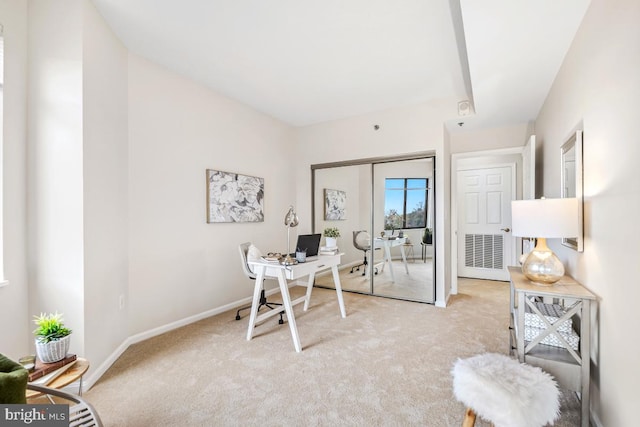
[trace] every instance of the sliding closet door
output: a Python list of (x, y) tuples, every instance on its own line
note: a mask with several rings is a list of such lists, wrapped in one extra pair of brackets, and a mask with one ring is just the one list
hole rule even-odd
[(434, 167), (433, 158), (374, 163), (373, 168), (373, 225), (374, 269), (372, 293), (376, 295), (430, 303), (434, 303), (434, 266), (433, 233), (434, 214), (433, 195)]
[[(340, 268), (340, 278), (343, 290), (367, 294), (421, 302), (433, 303), (435, 299), (435, 280), (433, 238), (436, 234), (434, 196), (434, 157), (425, 155), (411, 158), (367, 160), (312, 166), (314, 231), (319, 234), (328, 228), (336, 228), (341, 232), (337, 244), (340, 252), (344, 253)], [(316, 286), (334, 288), (333, 280), (330, 274), (316, 276)], [(321, 245), (326, 245), (324, 236)]]
[[(370, 258), (371, 232), (372, 168), (372, 164), (362, 164), (319, 169), (314, 171), (314, 229), (316, 233), (321, 233), (328, 228), (338, 228), (340, 235), (337, 240), (338, 250), (343, 253), (340, 273), (342, 290), (370, 294), (371, 290), (370, 271), (368, 267)], [(316, 278), (316, 286), (335, 288), (331, 275), (323, 275)], [(322, 247), (326, 245), (326, 239), (323, 235), (321, 242)]]

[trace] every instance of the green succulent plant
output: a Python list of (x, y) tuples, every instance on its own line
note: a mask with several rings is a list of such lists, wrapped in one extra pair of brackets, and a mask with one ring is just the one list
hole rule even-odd
[(340, 237), (340, 232), (338, 228), (336, 227), (330, 227), (324, 229), (324, 236), (327, 237), (335, 238)]
[(38, 316), (34, 315), (34, 323), (38, 326), (33, 332), (39, 342), (46, 343), (58, 340), (71, 334), (73, 332), (64, 326), (62, 314), (56, 312), (55, 314), (48, 314), (42, 313)]

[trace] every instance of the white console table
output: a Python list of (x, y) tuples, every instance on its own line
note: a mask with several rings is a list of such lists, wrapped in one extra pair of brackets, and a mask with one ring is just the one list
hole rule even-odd
[[(540, 367), (545, 371), (554, 376), (560, 387), (579, 392), (581, 401), (581, 424), (585, 427), (589, 427), (590, 347), (591, 303), (596, 301), (595, 295), (569, 276), (565, 276), (552, 286), (543, 286), (534, 284), (526, 278), (519, 267), (509, 267), (511, 285), (510, 290), (510, 342), (511, 350), (516, 352), (520, 362)], [(535, 302), (559, 304), (566, 313), (552, 323), (541, 312)], [(531, 341), (525, 341), (525, 312), (536, 317), (537, 321), (545, 326)], [(565, 321), (569, 321), (579, 336), (579, 347), (576, 351), (558, 330)], [(546, 345), (540, 342), (548, 337), (553, 338), (557, 346)]]
[[(308, 308), (314, 282), (315, 274), (331, 268), (341, 315), (344, 319), (346, 315), (338, 269), (342, 253), (335, 255), (323, 255), (307, 258), (306, 262), (287, 266), (265, 261), (248, 261), (254, 267), (256, 275), (253, 299), (247, 335), (247, 339), (251, 341), (256, 323), (285, 311), (289, 325), (295, 349), (298, 353), (302, 351), (293, 309), (294, 305), (304, 302), (303, 308), (305, 312)], [(282, 306), (259, 315), (257, 311), (263, 281), (265, 277), (277, 278), (283, 302)], [(287, 280), (294, 280), (308, 275), (306, 296), (291, 301)]]

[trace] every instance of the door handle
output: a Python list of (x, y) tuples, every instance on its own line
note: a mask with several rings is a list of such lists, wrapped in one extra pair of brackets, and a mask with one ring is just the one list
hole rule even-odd
[(502, 228), (501, 230), (506, 232), (510, 232), (511, 231), (509, 227), (505, 228)]

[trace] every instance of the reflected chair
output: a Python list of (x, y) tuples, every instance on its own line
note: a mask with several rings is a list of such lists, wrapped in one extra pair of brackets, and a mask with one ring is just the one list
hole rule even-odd
[[(239, 249), (243, 271), (248, 278), (255, 282), (256, 276), (249, 267), (247, 255), (252, 242), (246, 242), (239, 245)], [(258, 311), (264, 306), (270, 309), (274, 309), (274, 306), (282, 306), (282, 304), (267, 301), (264, 286), (264, 280), (263, 280), (259, 302)], [(241, 320), (240, 312), (249, 309), (253, 306), (251, 304), (246, 306), (239, 308), (236, 315), (236, 320)], [(280, 324), (284, 324), (283, 314), (281, 311), (278, 323)]]
[[(353, 273), (355, 269), (355, 271), (359, 271), (361, 266), (364, 266), (362, 274), (363, 276), (367, 274), (368, 260), (367, 254), (371, 249), (371, 238), (368, 232), (364, 230), (360, 230), (358, 231), (353, 231), (353, 244), (355, 248), (360, 250), (364, 252), (363, 262), (359, 264), (352, 267), (350, 273)], [(374, 270), (374, 274), (378, 274), (378, 270), (376, 267)]]
[(102, 427), (103, 425), (97, 412), (92, 405), (82, 398), (74, 394), (51, 388), (32, 384), (27, 384), (27, 390), (31, 390), (39, 393), (47, 398), (51, 403), (69, 405), (69, 425), (81, 427)]

